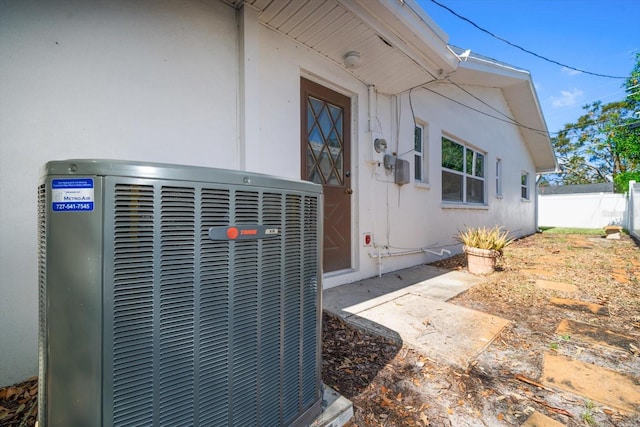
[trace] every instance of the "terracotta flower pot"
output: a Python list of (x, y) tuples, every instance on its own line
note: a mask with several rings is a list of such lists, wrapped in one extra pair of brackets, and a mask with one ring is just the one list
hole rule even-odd
[(495, 270), (496, 260), (500, 254), (500, 252), (495, 250), (485, 249), (463, 246), (463, 249), (466, 254), (468, 270), (470, 274), (487, 274), (491, 273)]

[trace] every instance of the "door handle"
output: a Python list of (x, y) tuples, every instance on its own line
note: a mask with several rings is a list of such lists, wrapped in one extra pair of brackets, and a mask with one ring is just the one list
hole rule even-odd
[(350, 195), (354, 192), (353, 191), (351, 188), (346, 188), (345, 190), (345, 194)]

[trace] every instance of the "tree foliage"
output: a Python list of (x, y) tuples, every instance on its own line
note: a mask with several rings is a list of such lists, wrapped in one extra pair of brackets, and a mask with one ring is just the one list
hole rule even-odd
[(628, 93), (624, 100), (603, 104), (600, 100), (583, 106), (585, 112), (576, 122), (567, 124), (552, 141), (562, 172), (558, 179), (563, 185), (608, 182), (613, 182), (617, 191), (626, 191), (629, 179), (640, 179), (640, 54), (637, 53), (635, 66), (623, 86)]

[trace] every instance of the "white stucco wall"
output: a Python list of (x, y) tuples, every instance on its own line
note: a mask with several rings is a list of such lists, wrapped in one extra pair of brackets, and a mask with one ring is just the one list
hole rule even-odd
[(37, 373), (36, 191), (40, 167), (49, 160), (71, 158), (108, 158), (152, 161), (235, 168), (238, 164), (237, 107), (237, 81), (238, 77), (236, 11), (220, 2), (184, 1), (125, 1), (95, 2), (67, 0), (35, 1), (0, 1), (0, 386), (21, 380)]
[[(353, 269), (325, 275), (323, 285), (327, 288), (378, 274), (375, 248), (362, 246), (362, 234), (370, 231), (385, 255), (426, 247), (438, 251), (442, 248), (458, 253), (460, 246), (452, 237), (465, 225), (503, 225), (518, 236), (535, 233), (535, 168), (517, 128), (496, 119), (478, 113), (422, 89), (412, 91), (412, 103), (417, 120), (427, 124), (429, 185), (411, 183), (401, 187), (393, 183), (393, 177), (372, 160), (382, 160), (382, 156), (374, 152), (372, 142), (375, 137), (385, 138), (389, 144), (389, 150), (400, 154), (402, 158), (410, 161), (413, 175), (413, 123), (408, 94), (397, 97), (377, 94), (374, 132), (369, 132), (368, 88), (335, 63), (265, 27), (260, 27), (259, 139), (247, 142), (247, 169), (300, 178), (300, 162), (299, 147), (300, 129), (299, 80), (301, 75), (323, 84), (352, 98), (352, 186), (354, 190), (352, 208)], [(441, 200), (441, 168), (440, 145), (443, 132), (486, 153), (486, 180), (487, 206), (481, 207), (443, 204)], [(439, 258), (432, 255), (417, 254), (383, 259), (383, 273)], [(433, 84), (430, 88), (493, 115), (499, 114), (477, 102), (450, 84)], [(470, 91), (507, 115), (509, 110), (500, 90), (466, 87)], [(502, 158), (503, 196), (495, 197), (495, 162), (497, 157)], [(520, 196), (521, 172), (529, 172), (531, 200), (523, 201)]]

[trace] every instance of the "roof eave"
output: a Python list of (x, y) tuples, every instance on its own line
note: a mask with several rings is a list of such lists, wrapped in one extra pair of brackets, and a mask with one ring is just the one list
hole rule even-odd
[(537, 174), (554, 173), (559, 169), (548, 130), (532, 80), (531, 75), (528, 71), (482, 57), (475, 57), (467, 52), (467, 56), (460, 63), (457, 70), (449, 77), (454, 83), (497, 88), (501, 89), (515, 121), (520, 124), (519, 130), (534, 162), (535, 170)]

